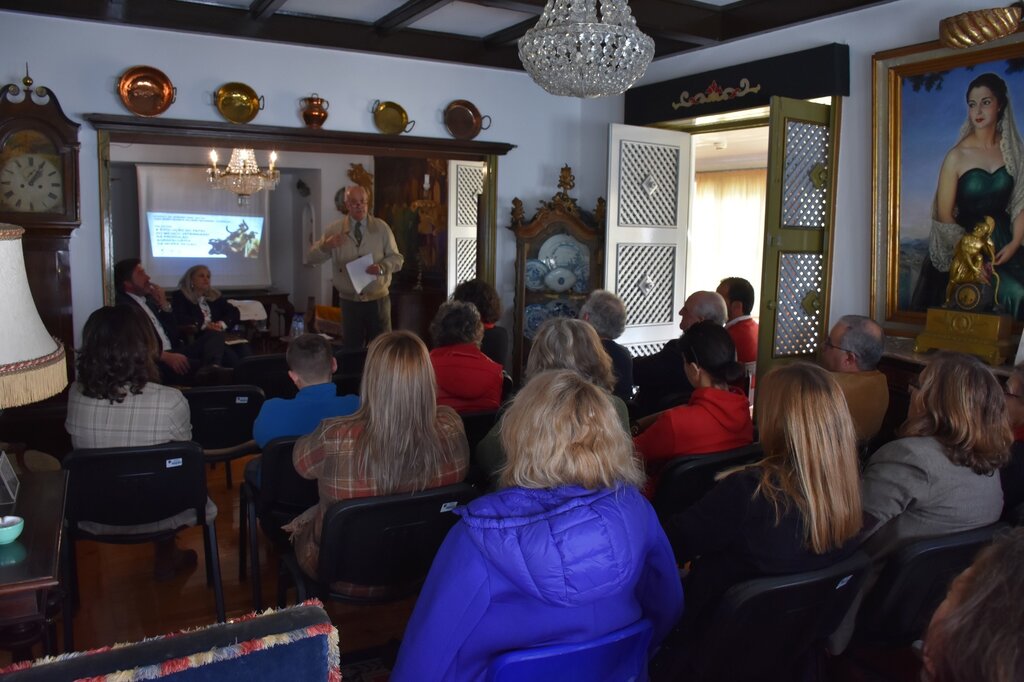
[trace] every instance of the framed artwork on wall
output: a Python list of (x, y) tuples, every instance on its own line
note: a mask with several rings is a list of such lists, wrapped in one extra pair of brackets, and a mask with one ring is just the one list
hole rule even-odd
[(950, 261), (958, 239), (987, 215), (995, 219), (996, 272), (999, 276), (999, 303), (1019, 324), (1024, 321), (1024, 248), (1019, 248), (1024, 237), (1024, 142), (1019, 131), (1024, 129), (1024, 36), (1017, 35), (967, 50), (945, 49), (935, 42), (879, 53), (873, 56), (873, 208), (871, 308), (874, 318), (893, 333), (914, 334), (923, 326), (926, 308), (944, 303)]

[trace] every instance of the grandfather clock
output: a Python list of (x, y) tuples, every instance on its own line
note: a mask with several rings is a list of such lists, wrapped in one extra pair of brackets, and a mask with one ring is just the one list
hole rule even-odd
[(0, 92), (0, 222), (25, 227), (23, 242), (26, 268), (30, 287), (40, 317), (50, 333), (61, 340), (66, 350), (70, 377), (72, 372), (74, 329), (72, 315), (69, 247), (71, 234), (80, 224), (79, 154), (78, 125), (66, 117), (52, 91), (44, 86), (34, 87), (27, 71), (21, 85), (7, 84)]

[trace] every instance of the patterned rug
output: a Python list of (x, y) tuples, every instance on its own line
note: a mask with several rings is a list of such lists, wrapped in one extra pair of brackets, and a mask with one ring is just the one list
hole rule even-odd
[(396, 659), (400, 645), (400, 640), (394, 640), (384, 645), (349, 653), (342, 653), (340, 660), (340, 666), (344, 682), (387, 682)]

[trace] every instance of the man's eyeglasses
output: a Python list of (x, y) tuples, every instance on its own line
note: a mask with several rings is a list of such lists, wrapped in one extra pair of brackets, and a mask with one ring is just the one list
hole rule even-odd
[(836, 345), (832, 343), (830, 338), (826, 337), (823, 343), (825, 347), (832, 349), (850, 353), (855, 355), (859, 355), (856, 351), (850, 350)]

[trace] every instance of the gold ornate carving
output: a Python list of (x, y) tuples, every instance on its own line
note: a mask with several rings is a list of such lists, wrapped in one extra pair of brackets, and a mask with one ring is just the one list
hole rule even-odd
[(605, 224), (607, 207), (605, 198), (598, 197), (594, 213), (594, 218), (598, 226)]
[(350, 164), (350, 169), (347, 174), (350, 180), (364, 189), (367, 196), (367, 205), (370, 212), (374, 210), (373, 178), (374, 176), (365, 169), (362, 164), (356, 163)]
[(939, 39), (943, 46), (951, 48), (966, 48), (978, 45), (1010, 35), (1018, 29), (1023, 11), (1018, 4), (1009, 7), (977, 10), (942, 19), (939, 28)]
[[(945, 305), (949, 307), (954, 299), (954, 293), (961, 284), (985, 284), (987, 279), (984, 272), (985, 256), (991, 261), (995, 261), (995, 248), (991, 236), (996, 223), (992, 217), (986, 216), (984, 220), (977, 223), (972, 232), (964, 235), (958, 242), (949, 271), (949, 281), (946, 291)], [(999, 277), (993, 268), (993, 275), (996, 282), (995, 286), (996, 300), (998, 295)], [(963, 303), (958, 296), (958, 303)], [(974, 299), (971, 303), (978, 302)]]
[(525, 213), (524, 212), (523, 202), (518, 197), (514, 197), (512, 201), (511, 222), (511, 228), (516, 229), (522, 226)]
[(716, 81), (712, 81), (705, 91), (691, 96), (689, 91), (684, 91), (680, 94), (679, 101), (671, 103), (674, 110), (710, 103), (726, 101), (742, 97), (748, 94), (760, 92), (761, 84), (751, 87), (749, 79), (742, 77), (737, 87), (728, 87), (722, 88)]

